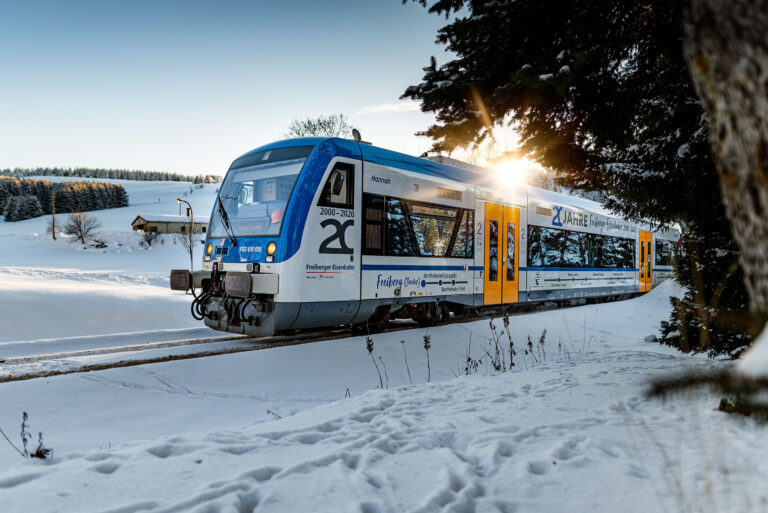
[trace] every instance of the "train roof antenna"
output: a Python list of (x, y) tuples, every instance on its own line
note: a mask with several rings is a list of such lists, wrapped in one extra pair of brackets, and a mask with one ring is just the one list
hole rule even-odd
[(371, 145), (372, 143), (368, 141), (363, 141), (360, 133), (358, 129), (353, 128), (352, 131), (352, 135), (354, 140), (359, 143)]

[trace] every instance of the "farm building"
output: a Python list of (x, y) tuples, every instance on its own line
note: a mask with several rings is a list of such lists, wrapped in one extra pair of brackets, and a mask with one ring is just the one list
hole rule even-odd
[[(133, 230), (145, 232), (154, 232), (162, 234), (174, 234), (185, 233), (188, 229), (190, 219), (186, 216), (168, 215), (138, 215), (132, 223)], [(195, 233), (205, 233), (208, 223), (208, 217), (196, 217), (193, 221)]]

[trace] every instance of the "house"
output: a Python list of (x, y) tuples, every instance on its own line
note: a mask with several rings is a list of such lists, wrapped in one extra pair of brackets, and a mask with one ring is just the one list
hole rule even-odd
[[(187, 232), (190, 221), (190, 218), (186, 216), (150, 214), (152, 215), (140, 215), (136, 217), (132, 223), (133, 230), (145, 232), (154, 232), (162, 234), (183, 234)], [(202, 234), (206, 232), (207, 226), (209, 221), (207, 217), (200, 217), (196, 216), (193, 221), (194, 228), (194, 232)]]

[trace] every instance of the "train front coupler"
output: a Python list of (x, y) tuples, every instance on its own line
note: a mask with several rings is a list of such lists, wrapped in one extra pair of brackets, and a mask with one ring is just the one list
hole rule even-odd
[(191, 272), (187, 270), (177, 270), (175, 269), (170, 271), (170, 286), (171, 290), (180, 291), (189, 291), (194, 292), (195, 289), (202, 289), (204, 285), (204, 282), (210, 282), (212, 275), (212, 271), (199, 270)]
[[(255, 265), (248, 271), (225, 270), (228, 264), (218, 265), (214, 263), (213, 271), (196, 271), (191, 273), (185, 270), (171, 270), (171, 289), (191, 292), (195, 297), (192, 307), (193, 316), (200, 320), (205, 320), (205, 324), (214, 329), (256, 336), (271, 334), (273, 322), (272, 316), (274, 296), (278, 293), (278, 274), (260, 273)], [(199, 294), (194, 293), (197, 288), (201, 289)]]

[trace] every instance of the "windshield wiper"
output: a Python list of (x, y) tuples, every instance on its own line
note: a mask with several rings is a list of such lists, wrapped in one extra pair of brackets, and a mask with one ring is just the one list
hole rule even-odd
[(217, 197), (218, 210), (222, 219), (225, 229), (232, 246), (237, 246), (238, 244), (227, 213), (220, 196)]

